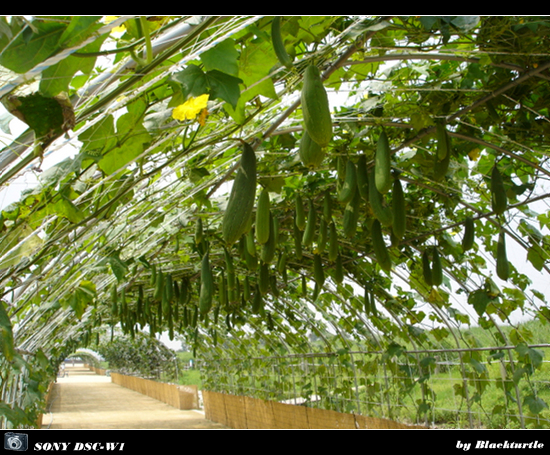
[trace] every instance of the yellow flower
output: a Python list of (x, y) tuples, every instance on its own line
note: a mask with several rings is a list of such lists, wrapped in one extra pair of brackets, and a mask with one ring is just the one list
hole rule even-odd
[(202, 110), (199, 116), (198, 123), (202, 126), (204, 126), (206, 122), (206, 118), (208, 114), (208, 110), (206, 108)]
[[(111, 30), (111, 33), (120, 33), (125, 31), (126, 29), (125, 25), (123, 23), (122, 25), (115, 27)], [(104, 23), (108, 24), (111, 22), (115, 21), (120, 16), (105, 16), (103, 20), (105, 22)]]
[(477, 161), (479, 157), (481, 152), (479, 148), (473, 148), (468, 154), (470, 160), (473, 161)]
[(193, 97), (189, 99), (184, 103), (180, 105), (173, 109), (172, 116), (174, 119), (182, 121), (185, 120), (191, 120), (195, 119), (198, 114), (206, 108), (209, 96), (208, 94), (204, 94), (197, 97)]

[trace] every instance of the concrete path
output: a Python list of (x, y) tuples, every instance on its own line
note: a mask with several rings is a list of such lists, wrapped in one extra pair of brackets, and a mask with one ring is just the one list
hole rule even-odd
[(225, 429), (222, 425), (206, 420), (203, 413), (197, 410), (186, 411), (177, 409), (162, 402), (116, 384), (112, 383), (110, 377), (98, 375), (84, 367), (66, 367), (67, 377), (58, 378), (53, 387), (50, 397), (50, 412), (43, 416), (42, 429)]

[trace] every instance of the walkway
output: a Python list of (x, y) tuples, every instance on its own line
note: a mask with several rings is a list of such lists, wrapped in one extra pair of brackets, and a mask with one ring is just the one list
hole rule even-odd
[(222, 429), (226, 427), (205, 419), (204, 414), (197, 410), (179, 410), (162, 402), (116, 384), (112, 383), (110, 377), (98, 375), (84, 367), (71, 367), (67, 366), (68, 377), (58, 378), (53, 387), (50, 397), (50, 412), (43, 416), (42, 429)]

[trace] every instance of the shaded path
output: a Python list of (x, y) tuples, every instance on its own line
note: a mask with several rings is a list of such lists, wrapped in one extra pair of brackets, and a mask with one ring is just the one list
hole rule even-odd
[(227, 428), (219, 424), (206, 420), (203, 414), (196, 410), (180, 410), (162, 402), (116, 384), (112, 383), (110, 377), (98, 375), (86, 368), (85, 367), (67, 367), (68, 377), (59, 378), (53, 387), (50, 397), (50, 412), (44, 415), (42, 429), (49, 429), (217, 429)]

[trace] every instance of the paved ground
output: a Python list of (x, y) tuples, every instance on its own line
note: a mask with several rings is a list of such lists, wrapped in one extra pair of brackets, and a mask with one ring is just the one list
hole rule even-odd
[(112, 383), (110, 377), (98, 375), (84, 367), (66, 367), (68, 377), (58, 378), (52, 390), (50, 412), (43, 416), (42, 429), (222, 429), (227, 427), (206, 420), (203, 414), (197, 410), (186, 411), (177, 409), (162, 402), (116, 384)]

